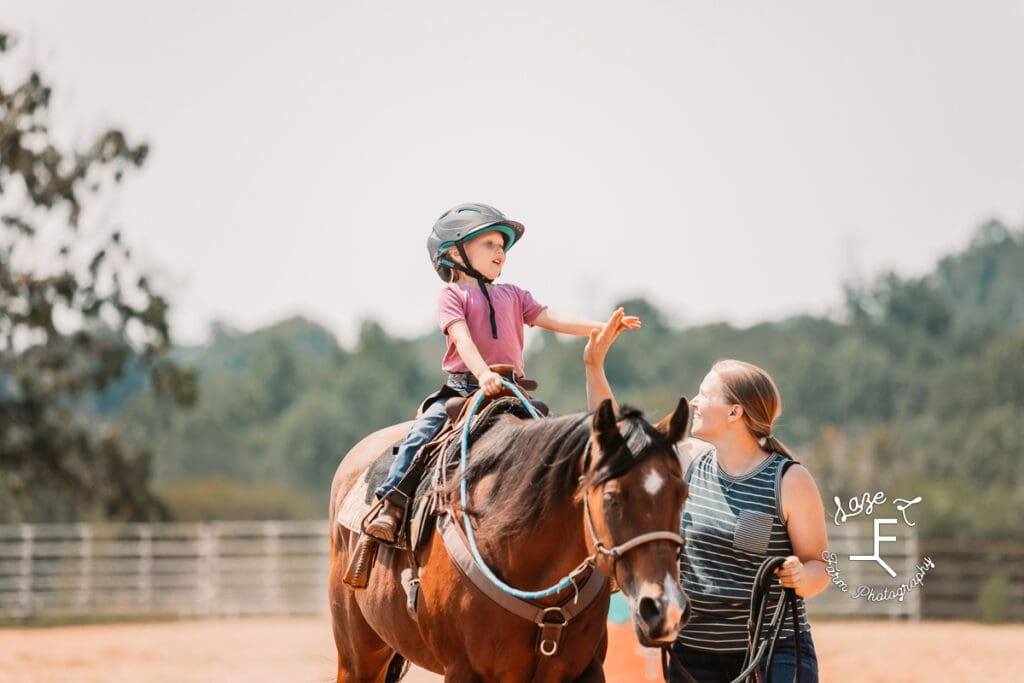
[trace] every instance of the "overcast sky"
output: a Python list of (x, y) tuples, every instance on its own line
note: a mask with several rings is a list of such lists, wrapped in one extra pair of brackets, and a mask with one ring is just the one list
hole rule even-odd
[(681, 325), (721, 319), (742, 325), (801, 312), (824, 313), (839, 306), (841, 281), (892, 267), (907, 275), (925, 273), (943, 254), (962, 248), (980, 223), (994, 216), (1017, 228), (1024, 224), (1024, 10), (1022, 2), (582, 2), (378, 1), (200, 2), (5, 0), (0, 23), (21, 35), (21, 48), (7, 59), (2, 74), (37, 65), (55, 85), (53, 124), (69, 141), (81, 143), (111, 124), (153, 144), (147, 165), (93, 213), (97, 222), (116, 222), (171, 296), (177, 339), (201, 342), (213, 318), (247, 329), (301, 313), (331, 328), (347, 344), (362, 318), (376, 318), (395, 334), (422, 334), (432, 329), (437, 278), (426, 259), (425, 240), (433, 221), (454, 203), (490, 202), (527, 226), (526, 237), (511, 251), (503, 279), (525, 287), (554, 309), (602, 318), (619, 297), (647, 295)]

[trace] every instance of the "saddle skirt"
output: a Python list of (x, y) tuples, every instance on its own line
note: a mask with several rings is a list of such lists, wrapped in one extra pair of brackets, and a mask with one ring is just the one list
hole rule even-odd
[(370, 485), (368, 479), (369, 469), (366, 475), (360, 478), (344, 497), (336, 515), (336, 523), (342, 527), (351, 531), (362, 532), (362, 521), (371, 509), (372, 504), (366, 501), (367, 495), (371, 498), (373, 489)]
[[(451, 474), (459, 461), (461, 450), (460, 440), (465, 419), (461, 417), (453, 428), (449, 422), (437, 438), (442, 439), (433, 449), (429, 443), (417, 457), (426, 456), (432, 460), (425, 469), (426, 474), (418, 484), (409, 517), (409, 534), (400, 533), (396, 546), (402, 549), (408, 549), (408, 537), (414, 539), (413, 547), (418, 548), (425, 535), (431, 531), (434, 518), (442, 506), (437, 504), (435, 500), (444, 472)], [(384, 481), (395, 458), (399, 442), (384, 450), (372, 463), (344, 497), (338, 507), (335, 523), (346, 529), (358, 533), (362, 532), (364, 518), (379, 504), (375, 499), (374, 491)], [(521, 419), (530, 418), (528, 411), (516, 397), (501, 397), (486, 404), (472, 423), (469, 439), (469, 446), (502, 415), (510, 414)]]
[[(372, 509), (379, 505), (374, 496), (374, 491), (383, 483), (396, 456), (395, 450), (400, 441), (384, 451), (375, 459), (356, 483), (343, 498), (336, 515), (336, 523), (344, 528), (357, 533), (362, 533), (363, 522)], [(412, 505), (409, 534), (400, 533), (394, 547), (407, 550), (409, 536), (417, 540), (421, 539), (424, 524), (432, 518), (433, 498), (431, 494), (435, 487), (433, 471), (426, 477), (419, 483)]]

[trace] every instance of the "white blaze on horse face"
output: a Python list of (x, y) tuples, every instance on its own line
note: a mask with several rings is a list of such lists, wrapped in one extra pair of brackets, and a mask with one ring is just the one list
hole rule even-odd
[(671, 573), (666, 575), (663, 584), (664, 594), (667, 598), (668, 606), (666, 617), (670, 624), (677, 624), (681, 626), (681, 622), (685, 607), (685, 599), (678, 582), (678, 578)]
[(659, 492), (664, 484), (664, 478), (652, 467), (644, 478), (643, 482), (643, 486), (646, 492), (653, 497)]
[(685, 598), (675, 576), (671, 573), (667, 573), (660, 585), (653, 581), (648, 580), (643, 582), (635, 599), (630, 597), (630, 607), (635, 615), (639, 602), (645, 598), (651, 599), (662, 606), (662, 612), (660, 620), (661, 628), (656, 628), (651, 624), (652, 630), (665, 632), (661, 635), (652, 639), (659, 642), (672, 642), (676, 639), (685, 611)]

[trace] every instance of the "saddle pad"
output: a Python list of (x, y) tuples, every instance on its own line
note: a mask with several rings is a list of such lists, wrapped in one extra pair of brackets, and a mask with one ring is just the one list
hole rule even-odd
[[(347, 529), (357, 532), (362, 532), (362, 521), (376, 503), (374, 492), (384, 481), (396, 456), (395, 447), (400, 445), (400, 441), (385, 449), (371, 464), (344, 498), (336, 516), (336, 523)], [(510, 414), (523, 419), (531, 417), (516, 397), (502, 397), (486, 405), (474, 421), (468, 442), (471, 447), (478, 436), (487, 430), (501, 415)], [(425, 499), (423, 494), (433, 488), (433, 480), (438, 473), (436, 465), (427, 469), (418, 485), (409, 519), (423, 522), (428, 515), (419, 515), (419, 508)], [(456, 469), (461, 451), (460, 438), (453, 438), (446, 448), (442, 449), (443, 462), (450, 473)], [(400, 539), (399, 546), (405, 549), (406, 541), (404, 533)], [(412, 529), (413, 538), (420, 539), (419, 529)]]
[(367, 502), (368, 496), (371, 500), (374, 488), (370, 487), (366, 476), (362, 476), (344, 497), (336, 515), (336, 523), (347, 529), (358, 532), (362, 531), (362, 521), (371, 508), (371, 504)]
[(379, 454), (345, 496), (338, 510), (336, 520), (342, 527), (355, 531), (361, 531), (363, 519), (376, 502), (374, 492), (383, 482), (387, 476), (389, 470), (396, 457), (394, 450), (396, 444), (389, 447)]
[[(355, 532), (361, 532), (363, 520), (377, 502), (373, 492), (383, 483), (396, 456), (395, 449), (401, 442), (399, 441), (386, 449), (375, 459), (342, 500), (336, 516), (336, 523), (345, 528)], [(419, 519), (418, 510), (424, 500), (423, 494), (431, 488), (430, 473), (428, 472), (419, 483), (409, 518), (411, 520)], [(408, 547), (403, 533), (397, 545), (401, 548)], [(414, 539), (419, 537), (418, 531), (413, 530)]]

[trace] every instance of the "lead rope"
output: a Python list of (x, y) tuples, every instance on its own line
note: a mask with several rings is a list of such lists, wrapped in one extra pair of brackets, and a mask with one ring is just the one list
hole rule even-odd
[[(786, 557), (769, 557), (759, 567), (751, 594), (749, 630), (751, 639), (743, 669), (733, 683), (741, 683), (749, 679), (766, 652), (766, 683), (771, 682), (771, 666), (775, 648), (780, 636), (784, 621), (787, 606), (793, 622), (796, 667), (794, 681), (799, 682), (801, 678), (800, 626), (795, 591), (791, 588), (784, 588), (768, 628), (770, 632), (768, 637), (763, 640), (760, 636), (768, 606), (768, 599), (774, 570), (785, 562)], [(755, 652), (754, 644), (760, 642)]]
[[(468, 441), (472, 420), (485, 395), (481, 390), (476, 396), (467, 414), (460, 442), (461, 449), (460, 458), (461, 465), (460, 480), (460, 501), (463, 512), (463, 521), (470, 551), (475, 561), (488, 579), (505, 593), (524, 600), (530, 600), (553, 596), (575, 585), (574, 580), (589, 565), (589, 558), (582, 563), (567, 576), (548, 588), (536, 591), (524, 591), (509, 585), (496, 576), (484, 560), (479, 552), (469, 515), (465, 512), (468, 507), (466, 472), (468, 460), (467, 456), (469, 448)], [(503, 385), (514, 393), (528, 410), (534, 420), (542, 417), (514, 384), (506, 380), (502, 380)]]
[[(768, 607), (768, 597), (774, 570), (785, 562), (786, 557), (767, 557), (759, 568), (751, 590), (750, 613), (748, 628), (751, 639), (741, 672), (731, 683), (746, 683), (751, 680), (758, 680), (756, 669), (767, 652), (766, 667), (767, 683), (771, 682), (771, 665), (776, 644), (779, 639), (788, 606), (793, 623), (796, 658), (795, 683), (800, 683), (802, 675), (802, 657), (800, 645), (801, 631), (795, 589), (784, 587), (768, 627), (769, 633), (767, 638), (760, 637)], [(682, 674), (684, 683), (695, 683), (694, 679), (685, 669), (682, 662), (671, 651), (671, 645), (667, 645), (662, 652), (663, 677), (668, 681), (670, 674)]]

